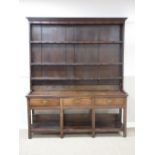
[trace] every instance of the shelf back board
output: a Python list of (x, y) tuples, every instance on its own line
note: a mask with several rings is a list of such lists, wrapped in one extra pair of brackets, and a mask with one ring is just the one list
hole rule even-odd
[(124, 32), (124, 23), (126, 18), (29, 18), (30, 30), (30, 67), (31, 73), (30, 77), (31, 85), (31, 90), (42, 91), (51, 90), (90, 90), (94, 89), (99, 90), (117, 90), (122, 89), (123, 81), (123, 62)]

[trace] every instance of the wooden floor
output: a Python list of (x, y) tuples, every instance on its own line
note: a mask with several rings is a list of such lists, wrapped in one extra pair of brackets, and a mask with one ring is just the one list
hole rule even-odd
[(19, 154), (22, 155), (44, 155), (42, 154), (51, 155), (103, 155), (101, 154), (109, 155), (134, 155), (135, 153), (135, 142), (134, 129), (130, 128), (129, 130), (128, 128), (128, 133), (126, 138), (122, 137), (117, 134), (97, 134), (95, 139), (89, 136), (90, 135), (84, 134), (79, 136), (78, 134), (70, 134), (72, 135), (67, 134), (63, 139), (60, 138), (55, 135), (54, 136), (50, 135), (35, 135), (33, 139), (29, 140), (27, 137), (27, 130), (20, 130), (20, 150)]

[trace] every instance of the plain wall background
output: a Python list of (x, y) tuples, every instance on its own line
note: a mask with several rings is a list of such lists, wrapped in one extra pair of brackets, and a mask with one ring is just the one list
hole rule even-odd
[(124, 88), (129, 95), (128, 100), (128, 126), (133, 126), (135, 119), (135, 114), (134, 110), (135, 106), (134, 85), (134, 76), (135, 78), (134, 69), (134, 24), (135, 26), (134, 19), (134, 0), (91, 0), (87, 1), (79, 0), (37, 0), (39, 1), (33, 0), (21, 0), (19, 5), (20, 13), (18, 16), (12, 19), (13, 25), (18, 31), (15, 33), (15, 37), (8, 38), (16, 39), (13, 41), (19, 45), (17, 45), (17, 50), (9, 52), (14, 52), (13, 57), (9, 57), (10, 60), (14, 59), (15, 66), (9, 66), (10, 73), (6, 72), (6, 75), (13, 75), (13, 79), (15, 83), (17, 90), (12, 94), (13, 98), (8, 98), (8, 103), (10, 100), (10, 104), (18, 104), (20, 113), (19, 118), (19, 128), (27, 128), (27, 113), (26, 100), (25, 96), (29, 91), (29, 57), (28, 26), (28, 22), (26, 17), (38, 17), (36, 16), (45, 17), (104, 17), (127, 17), (125, 32), (125, 44), (124, 59), (125, 63), (124, 70), (125, 75)]

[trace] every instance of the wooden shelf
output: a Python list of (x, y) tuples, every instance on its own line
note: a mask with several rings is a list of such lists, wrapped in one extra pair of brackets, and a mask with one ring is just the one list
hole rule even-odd
[[(118, 121), (117, 119), (118, 115), (111, 114), (107, 115), (109, 114), (106, 115), (108, 116), (104, 115), (105, 116), (107, 117), (107, 120), (110, 119), (112, 120), (108, 121), (104, 121), (106, 120), (104, 118), (103, 121), (101, 119), (100, 122), (99, 121), (95, 123), (95, 131), (98, 132), (117, 132), (121, 130), (123, 130), (123, 125), (120, 121), (120, 120)], [(114, 119), (111, 119), (113, 116)], [(96, 120), (99, 120), (97, 117)]]
[[(64, 114), (65, 119), (64, 122), (64, 126), (63, 131), (66, 133), (87, 133), (92, 132), (92, 128), (91, 124), (92, 124), (89, 114)], [(55, 114), (37, 114), (32, 117), (35, 117), (35, 121), (33, 125), (31, 126), (32, 132), (45, 133), (59, 133), (60, 131), (60, 126), (58, 126), (58, 121), (59, 123), (58, 115), (56, 118)], [(118, 118), (118, 114), (96, 114), (95, 132), (118, 132), (122, 130), (123, 130), (123, 125)], [(75, 122), (75, 118), (78, 118), (79, 122)], [(54, 123), (51, 123), (52, 122)]]
[(31, 130), (32, 132), (45, 133), (59, 133), (60, 131), (60, 127), (59, 126), (47, 125), (46, 124), (42, 125), (37, 125), (37, 127), (35, 123), (31, 126)]
[(118, 65), (122, 65), (122, 63), (31, 63), (31, 66), (105, 66)]
[(60, 42), (50, 41), (30, 41), (30, 43), (35, 44), (120, 44), (124, 42), (122, 41), (64, 41)]
[(56, 81), (63, 80), (109, 80), (122, 79), (122, 77), (111, 77), (97, 78), (62, 78), (58, 77), (60, 78), (56, 77), (32, 77), (31, 80), (45, 81), (48, 80), (58, 80)]
[(67, 126), (65, 127), (64, 128), (64, 132), (67, 133), (72, 133), (70, 132), (75, 133), (79, 133), (92, 132), (92, 127), (90, 126)]

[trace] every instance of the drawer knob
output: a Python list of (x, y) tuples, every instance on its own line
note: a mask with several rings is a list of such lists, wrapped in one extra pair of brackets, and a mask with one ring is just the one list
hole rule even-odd
[(109, 103), (112, 103), (112, 100), (110, 99), (109, 98), (107, 102)]
[(80, 99), (74, 99), (74, 103), (77, 104), (81, 103), (80, 102)]
[(49, 103), (48, 102), (47, 100), (43, 100), (43, 104), (45, 105)]

